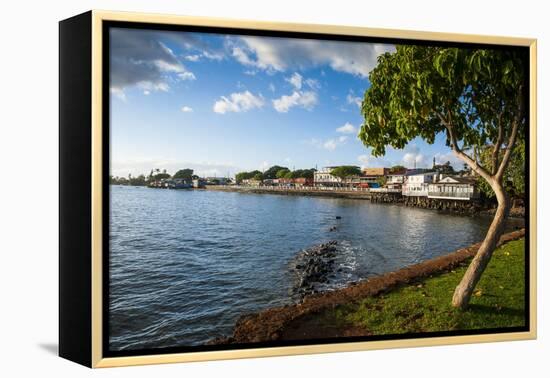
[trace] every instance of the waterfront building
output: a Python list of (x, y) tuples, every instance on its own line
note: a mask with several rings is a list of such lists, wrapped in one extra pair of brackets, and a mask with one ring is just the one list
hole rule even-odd
[(192, 180), (192, 184), (193, 188), (204, 188), (205, 186), (205, 181), (203, 179), (199, 178), (198, 179), (194, 179)]
[(229, 179), (225, 177), (207, 177), (203, 180), (205, 180), (207, 185), (227, 185), (229, 181)]
[(380, 187), (380, 183), (379, 181), (382, 176), (359, 176), (361, 177), (357, 177), (353, 178), (354, 183), (355, 185), (353, 186), (358, 186), (364, 188), (376, 188)]
[(397, 189), (401, 190), (403, 185), (405, 181), (405, 174), (389, 174), (388, 176), (387, 174), (386, 188), (391, 189)]
[(366, 188), (379, 188), (384, 180), (390, 173), (390, 168), (378, 167), (369, 167), (367, 168), (363, 168), (362, 175), (359, 180), (359, 186)]
[(469, 200), (478, 199), (480, 195), (479, 191), (476, 185), (476, 179), (471, 176), (468, 177), (448, 176), (428, 185), (428, 198), (458, 200)]
[(313, 179), (309, 178), (305, 178), (301, 177), (302, 178), (297, 178), (293, 180), (296, 187), (303, 187), (312, 186), (313, 184)]
[(264, 179), (262, 183), (264, 187), (265, 186), (274, 186), (279, 184), (279, 183), (278, 179)]
[(339, 166), (328, 166), (314, 172), (314, 186), (341, 186), (342, 180), (338, 177), (332, 175), (331, 171)]
[(262, 186), (263, 182), (262, 180), (250, 179), (243, 179), (241, 183), (242, 185), (247, 186), (257, 187)]
[(180, 178), (175, 178), (177, 179), (170, 179), (166, 180), (165, 185), (166, 188), (171, 189), (188, 189), (192, 187), (192, 183), (191, 180), (184, 179)]
[(383, 177), (388, 175), (390, 171), (390, 169), (389, 168), (377, 167), (367, 167), (369, 168), (364, 168), (362, 171), (364, 176), (371, 177)]
[(405, 196), (428, 196), (429, 186), (430, 183), (434, 183), (437, 179), (438, 174), (435, 172), (423, 172), (421, 173), (417, 173), (407, 174), (404, 179), (404, 182), (402, 186), (402, 194)]

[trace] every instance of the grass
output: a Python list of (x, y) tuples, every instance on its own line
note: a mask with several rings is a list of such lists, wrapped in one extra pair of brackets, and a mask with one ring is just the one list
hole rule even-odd
[(469, 261), (456, 269), (409, 285), (398, 288), (377, 296), (366, 298), (356, 303), (337, 307), (321, 313), (320, 323), (349, 327), (362, 327), (374, 335), (461, 330), (499, 328), (521, 326), (525, 325), (525, 274), (524, 270), (525, 246), (524, 239), (507, 243), (496, 250), (489, 264), (475, 290), (468, 309), (463, 311), (453, 308), (450, 303), (455, 288), (464, 274)]

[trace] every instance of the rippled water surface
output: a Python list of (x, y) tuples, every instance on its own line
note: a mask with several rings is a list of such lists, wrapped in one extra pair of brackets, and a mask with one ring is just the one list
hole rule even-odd
[(115, 350), (197, 345), (216, 337), (230, 334), (239, 315), (290, 302), (292, 279), (288, 263), (303, 249), (332, 239), (340, 242), (336, 262), (343, 269), (325, 287), (329, 290), (359, 279), (393, 270), (440, 255), (481, 240), (490, 222), (490, 218), (454, 216), (427, 210), (380, 204), (359, 200), (235, 193), (200, 190), (167, 190), (133, 187), (111, 186), (110, 250), (110, 349)]

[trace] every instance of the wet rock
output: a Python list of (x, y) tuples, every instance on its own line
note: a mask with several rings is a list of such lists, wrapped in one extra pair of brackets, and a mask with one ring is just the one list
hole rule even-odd
[(315, 294), (320, 292), (319, 285), (325, 284), (329, 282), (329, 277), (333, 275), (334, 271), (335, 259), (337, 251), (337, 241), (331, 241), (307, 249), (300, 252), (291, 263), (290, 267), (294, 277), (293, 285), (290, 293), (293, 299), (300, 302), (305, 296)]

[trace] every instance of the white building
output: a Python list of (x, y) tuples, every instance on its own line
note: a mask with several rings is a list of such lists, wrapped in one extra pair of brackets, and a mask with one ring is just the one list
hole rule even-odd
[(386, 176), (387, 177), (386, 184), (386, 188), (391, 189), (402, 189), (403, 185), (405, 181), (405, 174), (391, 174)]
[(479, 192), (475, 184), (475, 178), (471, 177), (452, 177), (448, 176), (439, 180), (435, 183), (429, 184), (428, 191), (428, 198), (458, 200), (470, 200), (479, 198)]
[(314, 186), (336, 186), (342, 182), (341, 179), (331, 174), (332, 169), (337, 168), (337, 166), (328, 166), (314, 172)]
[(429, 184), (433, 183), (437, 180), (438, 172), (426, 172), (424, 173), (418, 173), (405, 176), (404, 181), (402, 188), (402, 194), (405, 196), (428, 196), (429, 188)]

